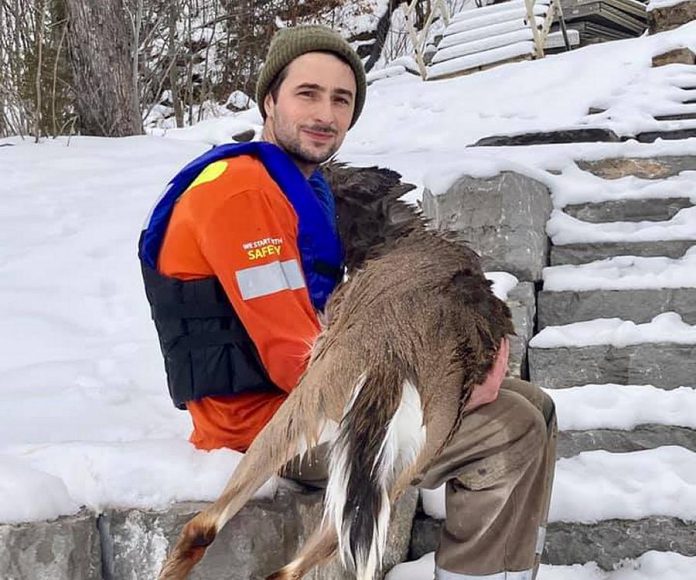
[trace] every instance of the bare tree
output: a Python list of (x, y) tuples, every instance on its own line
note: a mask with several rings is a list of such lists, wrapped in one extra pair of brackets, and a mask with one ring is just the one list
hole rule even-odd
[(80, 133), (88, 135), (124, 136), (142, 133), (142, 121), (137, 98), (134, 94), (132, 61), (134, 37), (122, 0), (102, 0), (98, 3), (87, 0), (66, 0), (69, 20), (67, 38), (78, 112)]

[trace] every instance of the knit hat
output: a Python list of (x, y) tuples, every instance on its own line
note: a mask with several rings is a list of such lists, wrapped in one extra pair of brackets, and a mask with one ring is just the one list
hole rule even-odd
[(325, 51), (334, 53), (345, 59), (352, 69), (355, 77), (356, 85), (355, 105), (350, 128), (355, 124), (363, 108), (367, 84), (364, 69), (360, 58), (348, 43), (338, 34), (327, 27), (315, 25), (304, 25), (279, 30), (272, 38), (265, 62), (261, 70), (257, 84), (256, 92), (257, 104), (265, 121), (264, 100), (273, 81), (283, 68), (298, 57), (308, 52)]

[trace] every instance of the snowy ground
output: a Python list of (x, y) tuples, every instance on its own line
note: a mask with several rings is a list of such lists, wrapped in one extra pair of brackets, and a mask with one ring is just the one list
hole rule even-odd
[[(214, 498), (240, 457), (231, 451), (198, 452), (185, 441), (190, 427), (186, 414), (175, 410), (167, 398), (161, 357), (142, 288), (136, 254), (137, 237), (146, 214), (166, 182), (186, 161), (243, 129), (260, 126), (260, 115), (252, 111), (160, 135), (119, 139), (77, 138), (34, 143), (15, 138), (1, 142), (0, 165), (0, 374), (0, 522), (32, 521), (75, 512), (82, 505), (98, 510), (106, 506), (164, 507), (172, 501)], [(606, 125), (623, 130), (644, 130), (649, 95), (663, 95), (665, 76), (683, 74), (680, 66), (664, 67), (662, 74), (648, 74), (651, 56), (684, 43), (696, 51), (695, 22), (670, 33), (591, 47), (532, 63), (524, 62), (457, 79), (425, 83), (407, 74), (371, 84), (365, 112), (341, 150), (341, 158), (356, 164), (377, 164), (394, 168), (419, 187), (407, 199), (418, 200), (425, 186), (438, 194), (463, 173), (484, 177), (511, 168), (541, 180), (551, 188), (556, 208), (581, 201), (610, 199), (629, 187), (650, 197), (650, 183), (590, 183), (586, 173), (581, 176), (572, 160), (625, 155), (696, 154), (696, 138), (686, 142), (592, 144), (473, 150), (465, 147), (487, 135), (576, 126), (584, 123), (588, 108), (603, 100), (610, 102), (630, 84), (641, 83), (646, 100), (617, 111)], [(658, 505), (657, 498), (615, 489), (615, 505), (625, 513), (668, 513), (685, 494), (696, 504), (693, 460), (667, 448), (643, 459), (657, 477), (667, 477), (663, 471), (681, 475), (664, 483), (675, 492)], [(592, 567), (544, 570), (541, 580), (633, 580), (655, 578), (681, 580), (693, 562), (674, 555), (648, 555), (609, 576)], [(600, 453), (560, 463), (554, 515), (557, 519), (585, 517), (578, 505), (568, 503), (565, 489), (582, 494), (582, 477), (573, 479), (578, 462), (600, 474), (606, 470)], [(695, 192), (679, 177), (669, 187), (693, 197)], [(580, 405), (568, 405), (564, 421), (575, 424)], [(591, 517), (601, 518), (612, 512), (600, 501)], [(640, 478), (641, 458), (624, 468)], [(405, 569), (389, 579), (422, 578)], [(595, 233), (578, 229), (577, 236), (586, 240)], [(678, 327), (692, 340), (694, 329)]]

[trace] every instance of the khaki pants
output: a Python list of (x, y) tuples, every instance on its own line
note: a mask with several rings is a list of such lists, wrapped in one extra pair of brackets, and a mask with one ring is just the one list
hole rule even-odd
[[(436, 557), (435, 580), (532, 580), (536, 575), (542, 549), (555, 465), (556, 423), (553, 402), (545, 393), (530, 383), (515, 379), (505, 379), (497, 400), (467, 413), (449, 444), (414, 484), (421, 488), (434, 489), (446, 483), (446, 519)], [(286, 467), (285, 476), (316, 487), (324, 487), (327, 474), (326, 446), (319, 446), (314, 452), (292, 461)]]

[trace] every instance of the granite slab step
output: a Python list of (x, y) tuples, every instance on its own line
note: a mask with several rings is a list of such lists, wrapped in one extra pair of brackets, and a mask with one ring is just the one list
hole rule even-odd
[(61, 580), (102, 580), (100, 539), (97, 527), (97, 520), (94, 514), (84, 511), (74, 516), (62, 517), (55, 520), (20, 524), (0, 524), (0, 577), (4, 580), (36, 580), (40, 579)]
[(650, 131), (637, 134), (635, 138), (638, 142), (645, 143), (653, 143), (659, 139), (664, 140), (684, 140), (696, 137), (696, 126), (691, 127), (686, 127), (681, 129), (677, 129), (658, 131)]
[(611, 200), (609, 201), (566, 205), (562, 210), (574, 218), (593, 223), (618, 222), (661, 221), (669, 221), (679, 210), (694, 206), (688, 197), (670, 197), (668, 198), (638, 199)]
[[(547, 529), (545, 550), (542, 555), (542, 563), (554, 565), (566, 565), (579, 564), (594, 561), (604, 570), (610, 570), (623, 559), (634, 559), (650, 550), (677, 552), (689, 556), (696, 556), (696, 543), (694, 539), (696, 528), (693, 523), (672, 517), (655, 516), (636, 520), (606, 520), (591, 524), (560, 522), (550, 523)], [(435, 550), (438, 544), (443, 523), (420, 512), (414, 521), (409, 559), (413, 560)]]
[(662, 156), (649, 158), (610, 158), (594, 161), (578, 161), (577, 164), (582, 170), (587, 171), (603, 179), (617, 179), (631, 175), (645, 179), (662, 179), (676, 175), (683, 171), (696, 171), (696, 156)]
[(696, 288), (663, 288), (657, 289), (592, 290), (588, 291), (541, 291), (538, 295), (537, 311), (538, 315), (537, 321), (538, 331), (548, 327), (603, 318), (619, 318), (639, 323), (650, 322), (656, 315), (666, 312), (678, 312), (687, 324), (696, 325)]
[(636, 451), (655, 448), (666, 445), (677, 445), (696, 452), (696, 430), (685, 427), (670, 425), (647, 424), (638, 426), (631, 430), (609, 429), (575, 430), (559, 432), (557, 444), (557, 457), (562, 458), (572, 457), (587, 451), (603, 450), (615, 453)]
[(541, 387), (555, 389), (582, 385), (611, 383), (627, 385), (638, 384), (651, 384), (658, 388), (673, 389), (682, 386), (696, 386), (696, 345), (661, 342), (653, 342), (620, 347), (605, 344), (599, 345), (572, 347), (543, 348), (532, 346), (528, 352), (530, 380)]
[(696, 245), (696, 240), (669, 240), (665, 241), (582, 243), (562, 245), (552, 245), (550, 249), (550, 265), (554, 266), (561, 265), (576, 265), (618, 256), (638, 256), (647, 257), (662, 256), (676, 259), (682, 257), (688, 249)]
[[(323, 492), (298, 492), (282, 491), (272, 499), (260, 499), (249, 502), (223, 529), (190, 577), (195, 580), (261, 580), (290, 561), (298, 549), (321, 521), (323, 514)], [(175, 541), (183, 525), (207, 504), (198, 502), (180, 503), (165, 511), (127, 510), (109, 510), (99, 518), (99, 526), (104, 554), (104, 580), (155, 578), (166, 555)], [(409, 490), (393, 510), (384, 562), (384, 573), (406, 559), (417, 500), (417, 490)], [(348, 580), (352, 577), (335, 561), (306, 575), (307, 580)]]

